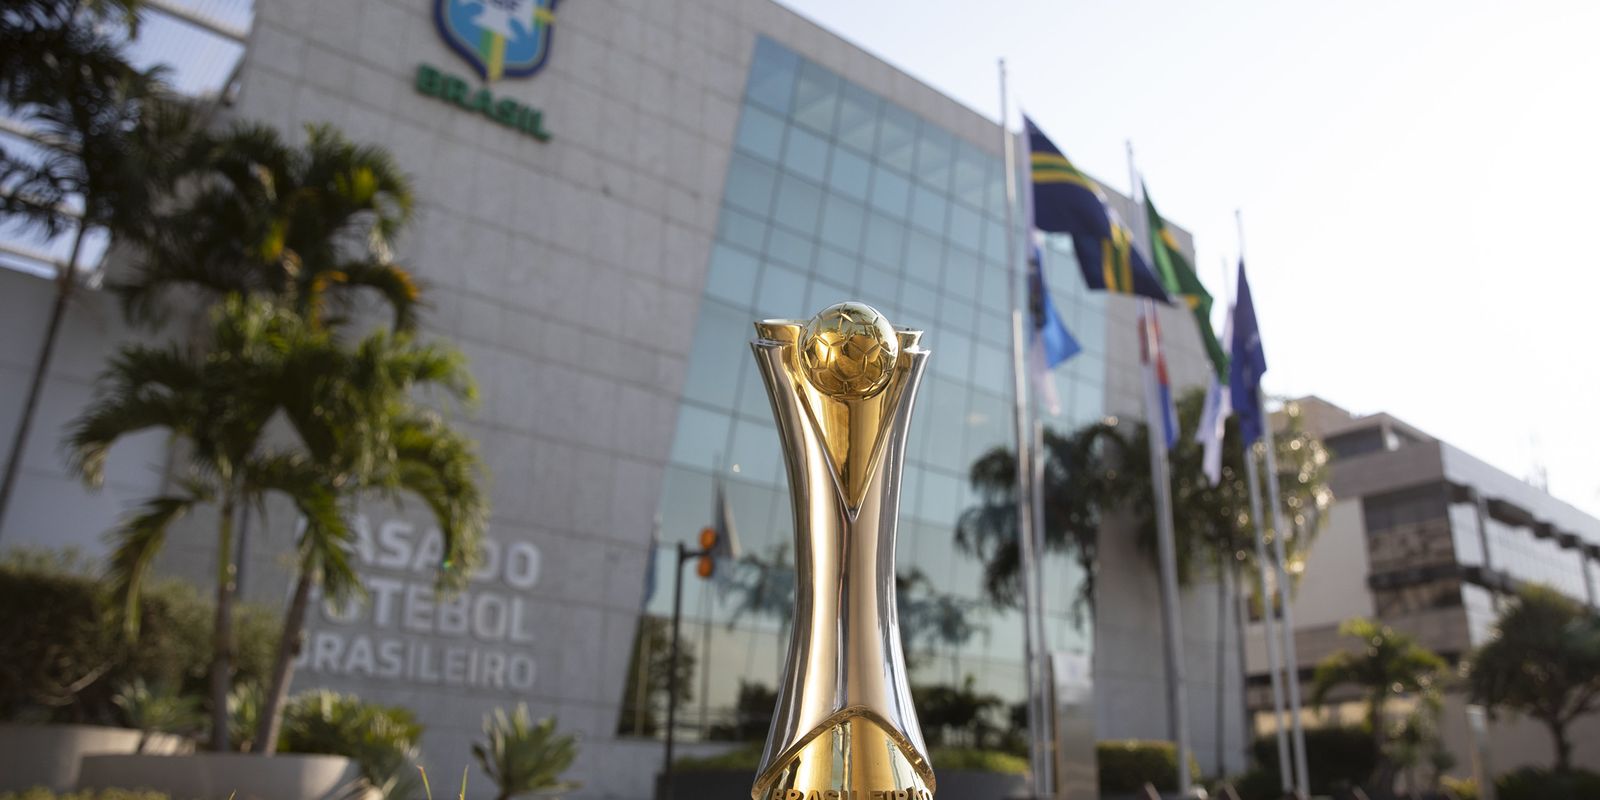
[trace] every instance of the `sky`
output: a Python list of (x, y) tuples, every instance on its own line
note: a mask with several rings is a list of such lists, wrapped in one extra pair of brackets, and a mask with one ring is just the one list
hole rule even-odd
[(1554, 496), (1600, 516), (1600, 453), (1595, 414), (1600, 403), (1600, 251), (1595, 235), (1600, 208), (1600, 2), (1540, 0), (1344, 0), (1334, 3), (1297, 0), (992, 0), (780, 0), (784, 4), (991, 118), (1000, 116), (996, 59), (1007, 59), (1013, 106), (1024, 108), (1077, 165), (1117, 191), (1129, 190), (1127, 143), (1162, 215), (1196, 234), (1197, 270), (1216, 296), (1225, 298), (1240, 248), (1235, 211), (1241, 211), (1249, 276), (1269, 362), (1266, 389), (1276, 395), (1315, 394), (1359, 414), (1386, 411), (1523, 479), (1542, 471)]

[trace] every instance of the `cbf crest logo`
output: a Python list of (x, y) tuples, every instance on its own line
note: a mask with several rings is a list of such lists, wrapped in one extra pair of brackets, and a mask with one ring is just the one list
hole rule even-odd
[(435, 20), (442, 36), (455, 52), (472, 65), (485, 81), (493, 81), (503, 77), (526, 77), (534, 74), (544, 65), (549, 53), (556, 0), (435, 0)]

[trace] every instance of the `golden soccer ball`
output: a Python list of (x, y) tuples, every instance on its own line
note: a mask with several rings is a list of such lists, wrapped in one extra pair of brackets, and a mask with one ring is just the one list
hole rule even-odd
[(808, 380), (824, 393), (837, 397), (862, 398), (875, 394), (889, 383), (899, 352), (898, 338), (893, 328), (880, 312), (862, 303), (846, 302), (828, 307), (817, 313), (807, 324), (800, 341), (801, 362)]

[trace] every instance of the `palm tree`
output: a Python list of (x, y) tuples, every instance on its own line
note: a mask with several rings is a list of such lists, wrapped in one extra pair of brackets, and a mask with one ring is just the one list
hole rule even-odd
[(1386, 796), (1392, 792), (1396, 766), (1389, 752), (1390, 730), (1385, 717), (1386, 707), (1391, 700), (1404, 695), (1416, 695), (1425, 705), (1436, 704), (1447, 665), (1438, 655), (1416, 643), (1413, 638), (1371, 620), (1357, 618), (1341, 624), (1340, 633), (1361, 643), (1361, 650), (1345, 650), (1329, 655), (1317, 665), (1313, 678), (1312, 703), (1323, 706), (1332, 689), (1350, 684), (1364, 693), (1367, 705), (1367, 725), (1373, 737), (1377, 759), (1368, 789)]
[(1548, 587), (1533, 586), (1522, 589), (1501, 615), (1494, 637), (1471, 656), (1467, 681), (1474, 699), (1496, 710), (1507, 709), (1534, 717), (1549, 729), (1555, 749), (1555, 770), (1563, 772), (1571, 771), (1572, 744), (1569, 727), (1578, 717), (1600, 711), (1600, 619), (1587, 612), (1582, 605)]
[[(317, 380), (306, 383), (285, 405), (286, 414), (303, 439), (310, 461), (347, 508), (368, 492), (397, 500), (404, 494), (421, 500), (430, 510), (442, 538), (442, 555), (436, 571), (440, 590), (460, 589), (471, 570), (486, 523), (486, 503), (477, 481), (481, 466), (471, 441), (448, 426), (437, 412), (420, 408), (412, 395), (417, 388), (440, 388), (460, 401), (471, 401), (474, 390), (460, 353), (437, 345), (414, 345), (406, 335), (392, 336), (381, 332), (370, 335), (353, 352), (333, 351), (341, 363), (327, 365)], [(326, 530), (307, 525), (298, 541), (298, 574), (253, 750), (267, 755), (275, 751), (295, 661), (303, 646), (305, 621), (313, 589), (320, 585), (324, 595), (338, 602), (361, 592), (361, 583), (349, 564), (350, 540), (348, 529)]]
[(117, 530), (109, 574), (132, 634), (142, 583), (172, 524), (201, 503), (218, 506), (217, 585), (210, 691), (213, 750), (228, 749), (227, 697), (231, 686), (233, 651), (232, 611), (235, 589), (233, 546), (236, 510), (243, 504), (257, 504), (268, 491), (282, 492), (292, 501), (315, 535), (341, 538), (347, 535), (333, 490), (304, 456), (267, 447), (266, 427), (282, 407), (289, 380), (303, 380), (317, 343), (298, 316), (266, 303), (234, 299), (215, 312), (207, 352), (197, 355), (175, 347), (124, 346), (101, 375), (97, 396), (72, 426), (67, 440), (73, 469), (93, 488), (101, 485), (109, 449), (120, 439), (143, 430), (164, 429), (185, 442), (190, 469), (173, 492), (150, 499)]
[(577, 744), (574, 736), (558, 734), (554, 717), (534, 722), (525, 704), (519, 704), (509, 716), (502, 708), (484, 719), (486, 741), (473, 743), (473, 755), (496, 786), (496, 800), (508, 800), (513, 797), (537, 794), (549, 796), (579, 788), (579, 783), (561, 780), (561, 774), (571, 766), (577, 755)]
[[(1043, 434), (1044, 476), (1042, 488), (1045, 510), (1044, 538), (1046, 548), (1073, 554), (1086, 574), (1078, 599), (1079, 608), (1092, 607), (1098, 533), (1102, 512), (1121, 506), (1128, 490), (1109, 454), (1126, 446), (1118, 439), (1115, 421), (1090, 424), (1066, 436), (1048, 428)], [(984, 561), (984, 591), (997, 606), (1015, 607), (1020, 597), (1016, 507), (1016, 456), (1004, 447), (992, 449), (972, 464), (968, 477), (980, 500), (960, 515), (954, 535), (959, 550)]]
[(373, 292), (389, 307), (397, 331), (413, 328), (420, 305), (419, 289), (410, 273), (392, 260), (392, 240), (410, 219), (413, 202), (411, 185), (390, 154), (382, 148), (355, 144), (329, 126), (308, 126), (304, 146), (287, 144), (276, 130), (262, 125), (240, 124), (199, 144), (187, 202), (169, 215), (130, 276), (116, 287), (130, 318), (140, 321), (159, 320), (169, 293), (183, 289), (196, 290), (213, 300), (235, 293), (276, 297), (318, 326), (336, 326), (346, 320), (358, 289)]
[(169, 97), (159, 72), (134, 69), (125, 57), (124, 44), (135, 18), (135, 0), (105, 0), (87, 4), (74, 0), (19, 0), (0, 11), (0, 100), (10, 118), (29, 131), (31, 143), (0, 150), (0, 219), (50, 238), (70, 233), (71, 243), (66, 261), (56, 267), (54, 301), (37, 354), (0, 485), (0, 521), (5, 517), (57, 339), (72, 295), (83, 280), (85, 245), (92, 231), (105, 231), (115, 239), (147, 239), (156, 210), (184, 164), (184, 135), (193, 125), (193, 116)]

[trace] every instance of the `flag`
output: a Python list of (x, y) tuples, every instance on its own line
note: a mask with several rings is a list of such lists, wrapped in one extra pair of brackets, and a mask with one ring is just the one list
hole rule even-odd
[(1162, 426), (1163, 441), (1169, 451), (1177, 442), (1178, 426), (1165, 359), (1162, 351), (1160, 329), (1153, 304), (1146, 303), (1139, 319), (1141, 350), (1141, 363), (1145, 365), (1147, 386), (1146, 399), (1148, 404), (1159, 404), (1159, 408), (1151, 407), (1147, 409), (1147, 417), (1152, 428), (1158, 418)]
[(655, 523), (650, 529), (650, 550), (644, 557), (644, 601), (638, 605), (642, 606), (650, 606), (650, 598), (656, 597), (656, 563), (657, 555), (661, 550), (661, 515), (657, 513)]
[(1263, 420), (1259, 394), (1261, 377), (1268, 370), (1244, 265), (1242, 258), (1239, 267), (1236, 305), (1233, 312), (1230, 345), (1230, 387), (1232, 406), (1239, 419), (1244, 442), (1247, 446), (1260, 439), (1263, 431)]
[[(1207, 393), (1195, 439), (1203, 448), (1202, 472), (1213, 486), (1219, 485), (1221, 476), (1222, 448), (1228, 416), (1232, 415), (1231, 392), (1229, 385), (1224, 380), (1225, 375), (1211, 374), (1209, 381)], [(1224, 332), (1221, 339), (1225, 357), (1231, 339), (1233, 311), (1231, 307), (1225, 320)]]
[(1066, 327), (1057, 312), (1044, 281), (1041, 250), (1035, 245), (1030, 248), (1028, 273), (1030, 318), (1032, 326), (1030, 340), (1030, 368), (1041, 400), (1052, 415), (1060, 414), (1060, 403), (1049, 371), (1081, 351), (1081, 347)]
[(1073, 166), (1059, 149), (1024, 115), (1029, 151), (1033, 226), (1044, 232), (1070, 235), (1085, 282), (1090, 289), (1141, 296), (1167, 303), (1171, 300), (1134, 245), (1131, 232), (1108, 206), (1098, 185)]
[(715, 478), (712, 527), (716, 534), (716, 540), (711, 550), (710, 556), (715, 563), (715, 576), (719, 589), (725, 591), (732, 584), (728, 581), (731, 575), (733, 562), (737, 561), (742, 554), (736, 531), (731, 505), (726, 494), (720, 469)]
[(1152, 202), (1148, 190), (1142, 185), (1149, 230), (1151, 254), (1163, 287), (1177, 299), (1181, 299), (1194, 314), (1202, 341), (1217, 377), (1228, 375), (1227, 356), (1211, 325), (1211, 312), (1213, 300), (1183, 254), (1170, 230)]

